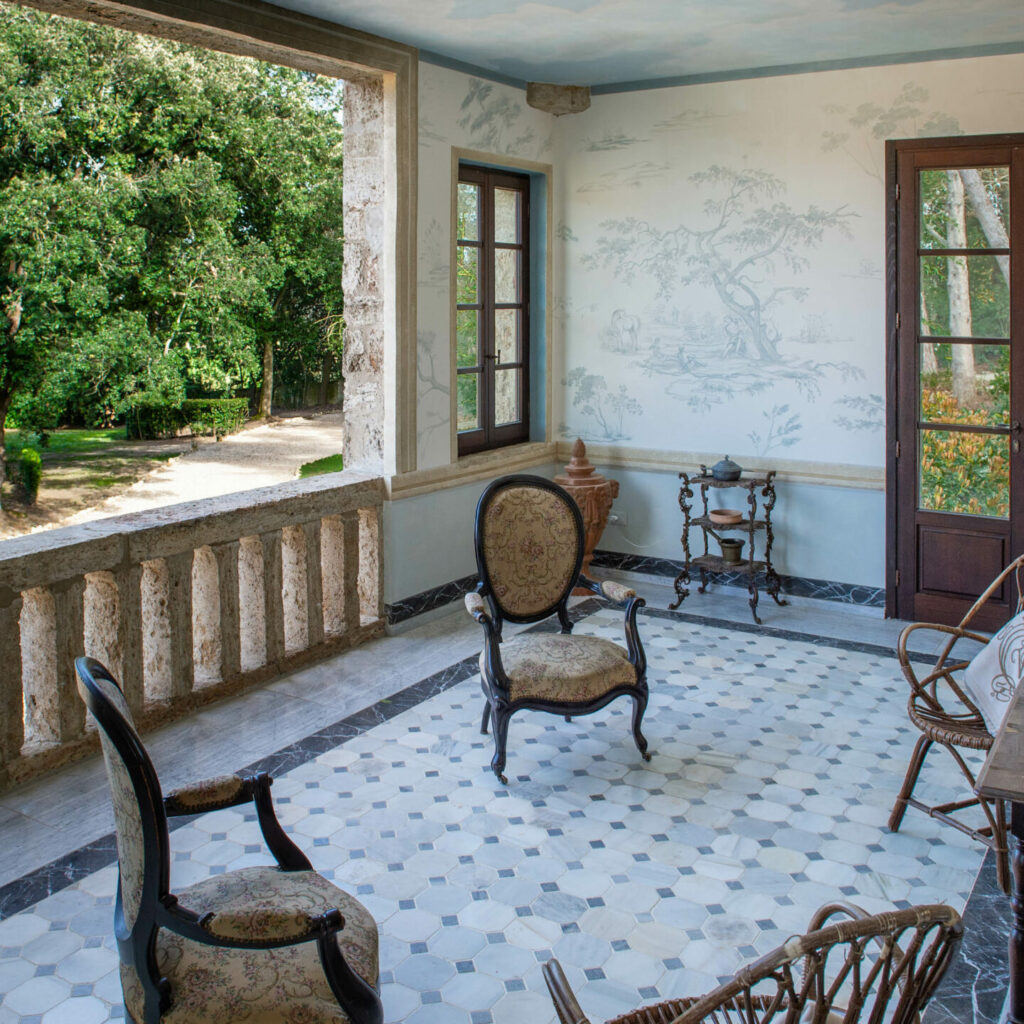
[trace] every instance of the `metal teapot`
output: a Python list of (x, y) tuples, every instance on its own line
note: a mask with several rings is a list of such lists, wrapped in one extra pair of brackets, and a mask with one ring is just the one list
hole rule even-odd
[(732, 481), (739, 480), (742, 472), (742, 467), (732, 461), (727, 454), (723, 459), (716, 463), (712, 468), (711, 472), (714, 479), (721, 481)]

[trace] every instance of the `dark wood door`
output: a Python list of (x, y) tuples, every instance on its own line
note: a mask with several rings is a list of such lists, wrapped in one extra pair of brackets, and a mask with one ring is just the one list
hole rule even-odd
[[(1021, 449), (1024, 414), (1024, 271), (1024, 135), (887, 142), (889, 212), (888, 268), (887, 613), (906, 619), (954, 624), (1024, 543), (1024, 454)], [(995, 628), (1005, 620), (1016, 598), (1011, 582), (988, 604), (981, 628)]]

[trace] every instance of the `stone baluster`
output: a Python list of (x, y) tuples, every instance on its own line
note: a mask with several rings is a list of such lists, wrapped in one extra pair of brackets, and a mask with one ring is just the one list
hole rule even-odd
[(19, 620), (22, 606), (22, 599), (20, 593), (4, 589), (0, 593), (0, 664), (4, 668), (0, 673), (0, 783), (6, 782), (6, 766), (19, 757), (24, 740), (24, 725), (22, 667)]
[(168, 600), (167, 609), (170, 640), (170, 697), (172, 701), (190, 695), (194, 684), (194, 670), (192, 576), (194, 551), (186, 551), (166, 558), (168, 589)]
[(239, 541), (235, 540), (214, 545), (212, 549), (217, 563), (220, 609), (221, 655), (221, 679), (234, 679), (241, 672), (241, 629), (239, 603)]
[(62, 744), (81, 737), (84, 731), (85, 708), (78, 695), (74, 660), (84, 654), (84, 595), (86, 583), (85, 578), (80, 576), (54, 584), (50, 589), (53, 596), (56, 657), (56, 677), (59, 739)]
[(361, 620), (361, 599), (359, 581), (360, 531), (360, 519), (357, 510), (342, 514), (343, 546), (343, 573), (342, 582), (344, 599), (344, 616), (345, 632), (350, 633), (359, 627)]
[(380, 506), (359, 509), (359, 547), (358, 562), (353, 564), (351, 570), (346, 560), (346, 571), (352, 571), (357, 576), (359, 593), (361, 619), (355, 621), (356, 626), (362, 621), (370, 622), (382, 616), (380, 585), (380, 553), (381, 511)]
[(282, 538), (280, 529), (260, 534), (263, 553), (264, 577), (263, 581), (264, 595), (266, 650), (266, 664), (277, 665), (285, 657), (285, 631), (283, 597)]
[(324, 642), (324, 606), (322, 568), (322, 538), (321, 521), (316, 519), (302, 525), (305, 541), (305, 555), (307, 604), (307, 647), (315, 647)]
[(121, 652), (121, 686), (133, 715), (140, 715), (145, 704), (144, 679), (142, 594), (142, 567), (138, 564), (132, 564), (118, 570), (115, 576), (118, 593), (118, 633)]

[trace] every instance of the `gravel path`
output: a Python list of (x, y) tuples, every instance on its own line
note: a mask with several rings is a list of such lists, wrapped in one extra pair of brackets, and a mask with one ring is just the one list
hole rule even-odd
[(343, 413), (337, 412), (308, 417), (292, 417), (230, 435), (218, 442), (202, 438), (197, 447), (163, 465), (122, 493), (60, 522), (63, 526), (271, 485), (295, 479), (302, 464), (342, 452)]

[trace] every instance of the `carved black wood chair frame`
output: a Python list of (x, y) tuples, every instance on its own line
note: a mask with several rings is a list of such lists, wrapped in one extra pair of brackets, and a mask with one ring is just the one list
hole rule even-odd
[[(648, 700), (645, 653), (637, 630), (637, 613), (647, 603), (631, 589), (611, 581), (598, 582), (581, 573), (584, 550), (585, 529), (579, 506), (565, 490), (550, 480), (529, 474), (514, 474), (494, 480), (483, 492), (476, 508), (474, 540), (476, 560), (481, 581), (474, 592), (466, 596), (467, 611), (484, 627), (485, 643), (481, 668), (481, 684), (486, 701), (482, 715), (481, 732), (487, 734), (489, 720), (493, 720), (495, 747), (491, 768), (501, 783), (508, 783), (504, 773), (509, 720), (518, 710), (529, 709), (561, 714), (566, 720), (598, 711), (621, 695), (633, 699), (632, 732), (636, 745), (645, 761), (652, 759), (641, 724)], [(568, 611), (568, 599), (575, 587), (584, 587), (598, 596), (624, 607), (624, 627), (628, 659), (635, 673), (635, 681), (613, 686), (596, 698), (583, 703), (533, 698), (511, 699), (510, 682), (503, 668), (501, 654), (503, 622), (536, 623), (557, 614), (561, 634), (571, 634), (573, 627)], [(516, 614), (502, 604), (495, 591), (485, 555), (484, 521), (489, 505), (504, 492), (517, 487), (536, 488), (551, 492), (565, 504), (574, 521), (576, 546), (574, 566), (560, 595), (546, 607), (532, 614)]]
[(212, 914), (200, 915), (181, 905), (170, 889), (170, 858), (167, 816), (194, 814), (253, 802), (264, 841), (282, 871), (312, 871), (311, 862), (282, 829), (274, 810), (270, 792), (273, 779), (265, 772), (239, 776), (239, 789), (231, 797), (209, 805), (193, 804), (184, 807), (163, 795), (152, 761), (135, 730), (96, 683), (97, 678), (121, 688), (101, 662), (81, 656), (75, 662), (87, 708), (120, 755), (133, 786), (142, 826), (144, 857), (142, 891), (138, 912), (131, 928), (125, 920), (120, 879), (115, 902), (115, 935), (121, 962), (133, 968), (144, 989), (145, 1020), (137, 1024), (158, 1024), (173, 1002), (170, 981), (161, 975), (156, 956), (158, 931), (164, 927), (190, 940), (211, 946), (245, 949), (277, 948), (315, 941), (326, 980), (339, 1005), (353, 1024), (382, 1024), (383, 1013), (377, 985), (371, 987), (348, 965), (336, 937), (344, 927), (344, 918), (338, 908), (310, 917), (306, 933), (284, 939), (235, 939), (213, 934), (204, 926)]

